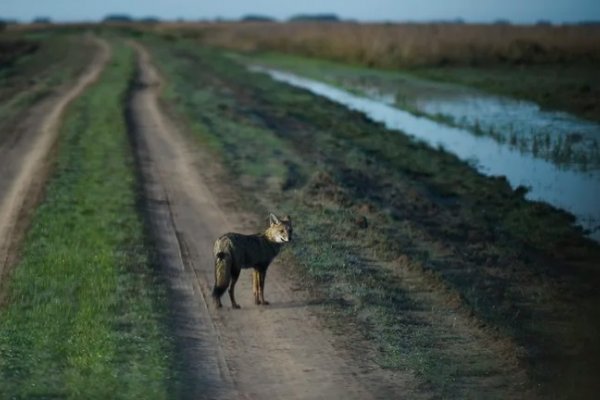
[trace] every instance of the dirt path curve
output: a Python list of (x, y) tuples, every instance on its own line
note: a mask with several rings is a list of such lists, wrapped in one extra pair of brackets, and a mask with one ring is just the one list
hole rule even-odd
[(97, 80), (111, 56), (110, 46), (103, 40), (92, 37), (89, 38), (99, 49), (90, 64), (78, 79), (75, 84), (60, 91), (32, 108), (25, 119), (17, 126), (18, 135), (12, 135), (14, 139), (0, 145), (0, 285), (15, 257), (18, 244), (24, 232), (28, 215), (41, 194), (50, 169), (51, 161), (50, 155), (57, 140), (61, 119), (68, 105), (83, 92), (86, 88)]
[(148, 215), (167, 278), (173, 292), (171, 308), (174, 326), (188, 372), (187, 381), (193, 383), (186, 398), (352, 399), (420, 397), (412, 389), (416, 387), (415, 379), (409, 374), (394, 373), (380, 369), (366, 358), (356, 356), (360, 350), (351, 351), (336, 343), (341, 340), (325, 329), (311, 308), (308, 296), (292, 289), (294, 282), (282, 273), (277, 262), (270, 268), (265, 292), (272, 305), (263, 307), (253, 305), (250, 283), (250, 273), (243, 271), (236, 292), (242, 310), (230, 310), (228, 300), (224, 299), (225, 308), (217, 310), (211, 305), (209, 296), (213, 280), (213, 264), (212, 247), (215, 238), (226, 231), (240, 231), (243, 217), (224, 209), (198, 172), (211, 166), (200, 164), (194, 149), (160, 110), (157, 101), (161, 81), (145, 49), (134, 43), (139, 59), (139, 73), (137, 85), (132, 94), (129, 113), (147, 198)]

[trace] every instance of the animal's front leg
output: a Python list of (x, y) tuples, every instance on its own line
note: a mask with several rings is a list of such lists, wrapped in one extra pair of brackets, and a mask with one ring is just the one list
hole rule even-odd
[(259, 295), (260, 289), (260, 284), (259, 273), (257, 269), (253, 269), (252, 275), (253, 281), (253, 295), (254, 293), (255, 304), (260, 304), (260, 299)]
[(265, 305), (269, 305), (269, 302), (266, 301), (264, 297), (264, 290), (266, 275), (266, 270), (259, 272), (259, 282), (260, 304)]

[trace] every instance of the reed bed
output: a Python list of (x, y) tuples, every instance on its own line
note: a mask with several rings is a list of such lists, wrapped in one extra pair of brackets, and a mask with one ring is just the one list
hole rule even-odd
[(205, 44), (244, 51), (277, 51), (383, 68), (454, 65), (537, 64), (582, 62), (587, 63), (600, 63), (600, 25), (567, 25), (561, 26), (543, 25), (473, 24), (431, 23), (375, 24), (306, 22), (300, 23), (230, 22), (226, 23), (165, 23), (156, 25), (152, 28), (172, 37), (182, 36), (196, 38)]

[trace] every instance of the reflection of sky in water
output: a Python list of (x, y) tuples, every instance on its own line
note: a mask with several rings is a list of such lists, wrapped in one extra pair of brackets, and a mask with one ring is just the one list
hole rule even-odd
[(397, 104), (402, 108), (408, 108), (433, 117), (441, 116), (453, 125), (473, 130), (477, 133), (483, 133), (509, 143), (523, 151), (530, 152), (537, 156), (566, 165), (575, 165), (585, 169), (600, 169), (600, 124), (583, 120), (569, 113), (543, 110), (535, 103), (506, 97), (492, 95), (460, 86), (421, 80), (414, 78), (404, 78), (391, 81), (377, 78), (365, 79), (360, 76), (340, 78), (334, 72), (325, 76), (337, 85), (350, 88), (373, 99), (392, 105)]
[[(575, 215), (579, 223), (586, 229), (595, 229), (600, 223), (600, 171), (583, 172), (561, 168), (547, 161), (519, 152), (488, 137), (475, 136), (466, 130), (447, 126), (422, 117), (418, 117), (380, 101), (358, 96), (323, 83), (285, 72), (261, 67), (253, 67), (254, 70), (268, 73), (272, 78), (303, 88), (344, 105), (351, 109), (363, 112), (373, 120), (384, 123), (387, 128), (402, 131), (425, 142), (434, 147), (441, 146), (461, 159), (469, 162), (476, 160), (475, 167), (484, 174), (494, 176), (505, 175), (514, 189), (520, 185), (531, 188), (526, 197), (533, 200), (540, 200), (569, 211)], [(594, 239), (600, 241), (600, 230), (593, 232)]]
[(544, 111), (535, 103), (487, 95), (467, 94), (460, 94), (453, 96), (418, 98), (414, 101), (415, 107), (421, 111), (430, 114), (441, 114), (450, 116), (459, 121), (464, 121), (470, 125), (478, 123), (484, 129), (493, 129), (500, 134), (508, 135), (516, 130), (520, 134), (548, 134), (552, 136), (565, 135), (576, 133), (589, 138), (600, 138), (600, 124), (584, 121), (567, 113), (559, 112)]

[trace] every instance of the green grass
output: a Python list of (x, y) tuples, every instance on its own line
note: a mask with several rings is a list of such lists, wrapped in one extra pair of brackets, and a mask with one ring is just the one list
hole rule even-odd
[(358, 90), (356, 86), (369, 86), (369, 82), (375, 81), (374, 88), (381, 80), (392, 87), (397, 82), (416, 80), (412, 76), (404, 72), (370, 68), (361, 65), (347, 64), (327, 60), (273, 52), (246, 54), (233, 52), (226, 54), (231, 58), (247, 64), (260, 64), (289, 71), (339, 87), (357, 94), (364, 95), (364, 91)]
[[(293, 178), (287, 168), (281, 168), (280, 162), (283, 157), (290, 163), (294, 165), (300, 162), (300, 156), (296, 155), (282, 139), (274, 135), (269, 134), (265, 135), (263, 130), (251, 124), (246, 124), (236, 119), (224, 118), (215, 118), (221, 114), (234, 114), (236, 105), (235, 99), (224, 96), (220, 92), (224, 87), (205, 86), (201, 87), (201, 81), (190, 86), (190, 82), (199, 78), (194, 74), (193, 65), (188, 58), (172, 56), (164, 51), (161, 56), (172, 73), (181, 74), (166, 89), (165, 96), (169, 101), (178, 104), (180, 109), (193, 114), (194, 128), (200, 132), (205, 131), (205, 127), (209, 126), (211, 133), (202, 137), (202, 141), (216, 152), (228, 156), (224, 161), (237, 173), (248, 179), (256, 186), (262, 186), (267, 190), (274, 188), (278, 189)], [(236, 163), (229, 163), (231, 159), (236, 159)], [(257, 146), (258, 141), (261, 145)]]
[(7, 291), (7, 303), (0, 312), (0, 398), (119, 398), (144, 399), (168, 397), (171, 343), (165, 335), (164, 316), (165, 291), (150, 268), (152, 252), (145, 245), (143, 222), (136, 208), (137, 184), (123, 113), (126, 92), (133, 69), (132, 50), (116, 45), (113, 59), (97, 83), (71, 106), (61, 132), (56, 170), (48, 185), (45, 199), (35, 213), (23, 247), (21, 259), (15, 267)]
[(51, 94), (55, 90), (62, 85), (71, 83), (91, 61), (95, 48), (91, 43), (85, 41), (81, 36), (48, 33), (43, 35), (37, 35), (34, 39), (30, 39), (36, 46), (35, 51), (17, 56), (8, 64), (0, 68), (0, 140), (23, 117), (23, 112), (32, 105)]
[(592, 63), (581, 62), (577, 63), (555, 63), (540, 65), (525, 65), (466, 67), (439, 67), (415, 68), (410, 72), (423, 78), (446, 82), (458, 83), (490, 92), (532, 101), (548, 109), (567, 111), (589, 120), (600, 122), (600, 78), (597, 72), (598, 66)]

